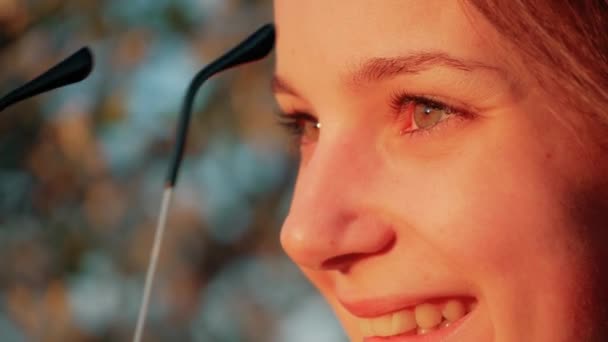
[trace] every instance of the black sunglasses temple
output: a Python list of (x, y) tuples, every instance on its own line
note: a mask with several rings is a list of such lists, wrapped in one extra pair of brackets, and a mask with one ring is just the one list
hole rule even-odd
[(213, 62), (196, 74), (188, 87), (181, 112), (177, 129), (176, 145), (167, 177), (166, 184), (162, 197), (161, 206), (158, 217), (156, 230), (146, 274), (141, 304), (132, 342), (140, 342), (142, 338), (155, 274), (164, 232), (173, 191), (176, 183), (185, 148), (188, 129), (194, 101), (197, 92), (206, 80), (216, 74), (225, 70), (242, 64), (259, 60), (267, 56), (273, 50), (275, 39), (275, 29), (271, 23), (263, 26), (234, 48)]
[(166, 182), (166, 186), (170, 187), (174, 187), (176, 183), (181, 162), (183, 158), (187, 135), (192, 109), (196, 94), (205, 81), (214, 75), (230, 68), (238, 66), (242, 64), (252, 62), (263, 59), (272, 51), (275, 41), (275, 30), (273, 24), (266, 24), (251, 35), (238, 45), (200, 71), (193, 79), (188, 88), (183, 104), (177, 129), (177, 139), (174, 152)]
[(89, 76), (93, 68), (93, 55), (88, 47), (84, 47), (73, 54), (36, 78), (22, 86), (12, 91), (0, 99), (0, 112), (13, 104), (51, 90), (82, 81)]

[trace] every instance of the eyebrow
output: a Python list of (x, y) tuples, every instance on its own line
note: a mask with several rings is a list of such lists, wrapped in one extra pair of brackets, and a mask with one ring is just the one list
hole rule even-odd
[[(452, 56), (444, 52), (418, 52), (416, 53), (394, 57), (379, 57), (367, 59), (347, 73), (344, 78), (346, 84), (353, 88), (358, 88), (365, 84), (381, 81), (405, 74), (416, 74), (437, 67), (444, 67), (466, 72), (470, 72), (478, 70), (486, 70), (500, 72), (500, 69), (479, 62), (463, 60)], [(271, 89), (276, 94), (285, 94), (298, 96), (298, 92), (284, 79), (275, 74), (271, 82)]]

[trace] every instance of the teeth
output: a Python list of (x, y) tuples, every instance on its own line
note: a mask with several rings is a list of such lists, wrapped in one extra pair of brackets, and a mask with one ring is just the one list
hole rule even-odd
[(442, 315), (439, 309), (435, 305), (431, 304), (421, 304), (416, 307), (415, 311), (415, 315), (416, 321), (419, 327), (425, 329), (433, 328), (441, 323), (442, 319)]
[(421, 328), (419, 327), (417, 330), (417, 334), (420, 335), (424, 335), (429, 333), (437, 329), (433, 328), (427, 328), (429, 329)]
[(373, 336), (374, 334), (371, 327), (371, 321), (367, 319), (362, 319), (364, 320), (359, 320), (359, 325), (361, 332), (364, 336)]
[(359, 320), (361, 334), (366, 337), (376, 336), (381, 337), (395, 336), (407, 333), (420, 334), (427, 334), (438, 329), (446, 328), (453, 322), (457, 321), (471, 311), (471, 304), (452, 299), (440, 305), (427, 303), (421, 304), (412, 309), (406, 309), (379, 317)]
[(393, 314), (392, 322), (393, 330), (399, 333), (407, 332), (416, 329), (417, 325), (414, 312), (409, 310), (404, 310)]
[(444, 306), (442, 312), (443, 317), (448, 321), (452, 322), (456, 321), (462, 317), (466, 314), (466, 310), (464, 305), (461, 301), (453, 300), (449, 300)]
[(371, 322), (372, 331), (374, 332), (376, 336), (389, 336), (394, 334), (392, 327), (392, 315), (386, 315), (379, 318), (372, 319)]

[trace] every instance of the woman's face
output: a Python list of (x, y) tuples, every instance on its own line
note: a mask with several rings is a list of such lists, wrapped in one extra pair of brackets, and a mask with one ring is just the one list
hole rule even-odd
[(280, 237), (287, 253), (328, 300), (352, 341), (380, 342), (433, 341), (605, 341), (607, 331), (605, 264), (606, 220), (602, 221), (606, 185), (602, 185), (600, 154), (584, 137), (590, 133), (578, 130), (580, 118), (573, 112), (562, 108), (551, 114), (552, 96), (542, 94), (522, 64), (508, 54), (514, 50), (478, 13), (456, 1), (358, 0), (307, 1), (275, 0), (275, 16), (278, 33), (276, 75), (273, 88), (288, 125), (302, 136), (300, 140), (301, 165), (291, 208)]

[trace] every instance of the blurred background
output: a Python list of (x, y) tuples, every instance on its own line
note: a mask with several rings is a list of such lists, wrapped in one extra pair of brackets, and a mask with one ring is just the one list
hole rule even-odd
[[(84, 45), (92, 47), (97, 64), (90, 79), (19, 104), (0, 114), (0, 341), (129, 341), (133, 334), (165, 176), (173, 143), (173, 134), (184, 91), (196, 71), (272, 18), (271, 0), (0, 0), (0, 90), (2, 94), (26, 82)], [(269, 87), (273, 58), (224, 73), (206, 84), (199, 93), (185, 160), (170, 213), (144, 337), (144, 341), (248, 341), (328, 342), (346, 341), (333, 315), (279, 247), (279, 229), (289, 205), (297, 161), (290, 149), (290, 138), (280, 129), (274, 116), (275, 106)]]

